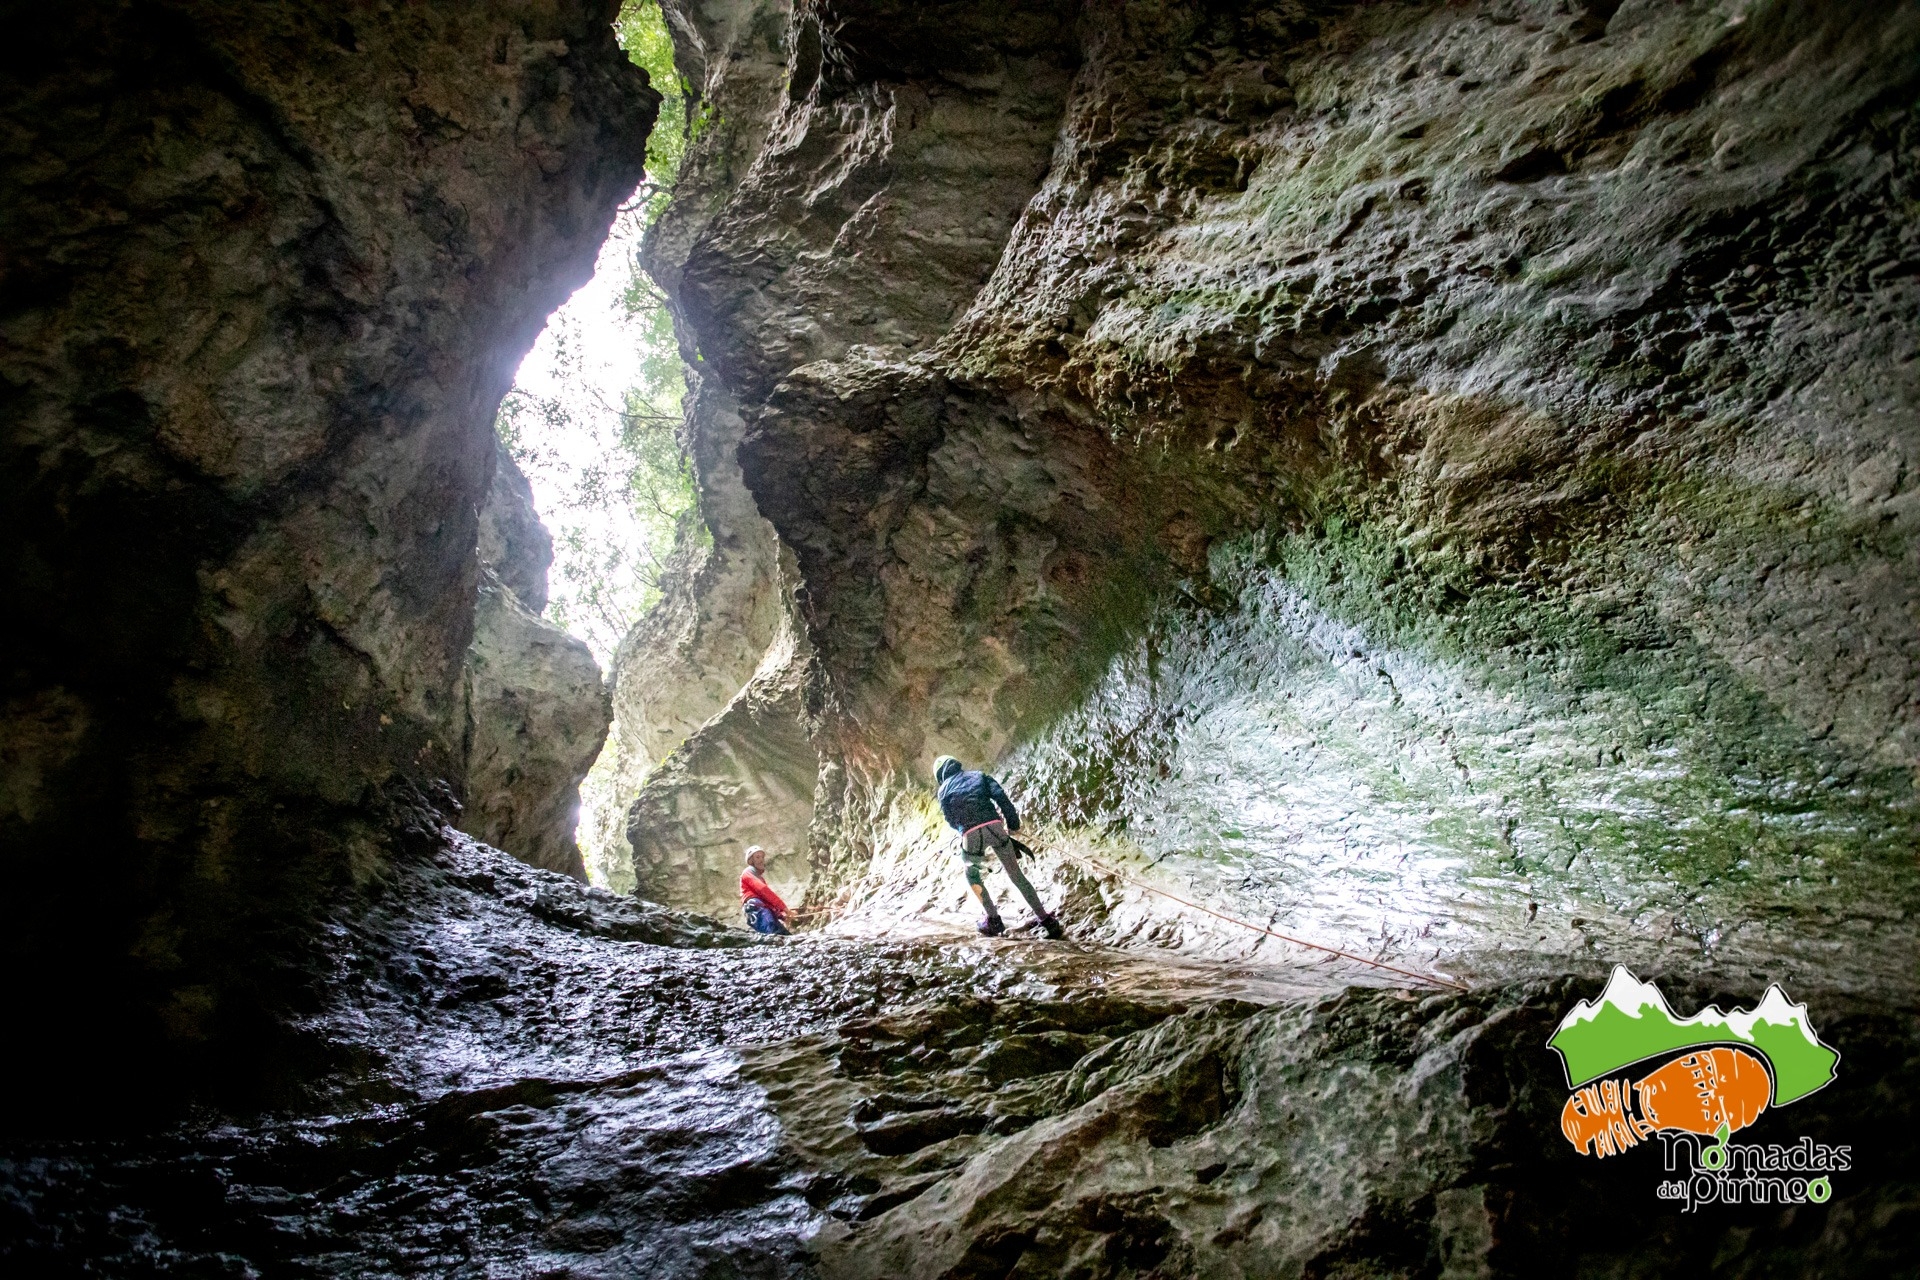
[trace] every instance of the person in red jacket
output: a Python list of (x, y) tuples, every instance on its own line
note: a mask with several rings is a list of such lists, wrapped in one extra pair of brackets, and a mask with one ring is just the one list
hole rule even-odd
[(784, 922), (790, 909), (764, 880), (767, 855), (764, 849), (756, 845), (747, 849), (747, 860), (740, 881), (744, 912), (749, 926), (760, 934), (790, 934)]

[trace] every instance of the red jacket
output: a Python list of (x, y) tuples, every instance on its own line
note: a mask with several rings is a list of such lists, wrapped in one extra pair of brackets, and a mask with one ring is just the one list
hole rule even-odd
[(743, 902), (758, 899), (778, 916), (786, 914), (788, 909), (782, 899), (762, 880), (750, 868), (742, 872), (740, 883)]

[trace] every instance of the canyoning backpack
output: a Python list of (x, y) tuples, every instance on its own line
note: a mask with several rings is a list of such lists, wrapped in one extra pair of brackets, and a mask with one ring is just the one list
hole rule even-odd
[(1016, 809), (996, 780), (982, 771), (962, 771), (949, 777), (940, 787), (937, 794), (943, 817), (957, 832), (1002, 818), (1010, 832), (1019, 830), (1019, 817)]

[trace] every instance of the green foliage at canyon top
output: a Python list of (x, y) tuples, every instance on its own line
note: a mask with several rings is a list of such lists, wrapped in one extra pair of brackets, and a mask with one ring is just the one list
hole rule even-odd
[[(562, 493), (540, 513), (554, 534), (556, 590), (547, 611), (550, 620), (586, 640), (606, 660), (636, 620), (658, 599), (663, 565), (680, 538), (695, 533), (693, 477), (679, 439), (685, 381), (666, 301), (635, 261), (639, 240), (666, 207), (693, 130), (692, 94), (674, 67), (671, 39), (657, 2), (624, 5), (614, 25), (622, 47), (663, 95), (658, 119), (649, 138), (646, 178), (616, 221), (599, 269), (621, 273), (612, 283), (615, 300), (606, 312), (566, 309), (554, 316), (534, 358), (543, 364), (546, 380), (522, 378), (503, 400), (495, 430), (519, 465)], [(596, 386), (592, 349), (606, 344), (608, 327), (618, 327), (617, 342), (637, 347), (632, 383), (616, 396)]]
[(658, 0), (624, 3), (614, 25), (621, 45), (631, 61), (646, 71), (653, 87), (662, 94), (658, 117), (648, 141), (647, 181), (641, 192), (646, 202), (645, 222), (649, 225), (659, 217), (669, 199), (689, 143), (699, 123), (692, 110), (694, 103), (692, 90), (675, 68), (671, 38)]

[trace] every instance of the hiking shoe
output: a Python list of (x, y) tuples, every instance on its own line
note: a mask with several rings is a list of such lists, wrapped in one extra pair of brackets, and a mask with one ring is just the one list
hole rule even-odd
[(1039, 923), (1049, 939), (1056, 940), (1061, 940), (1065, 938), (1065, 931), (1054, 915), (1044, 915), (1039, 917)]
[(982, 920), (977, 926), (977, 930), (981, 935), (990, 937), (1003, 935), (1006, 930), (1003, 920), (996, 916)]

